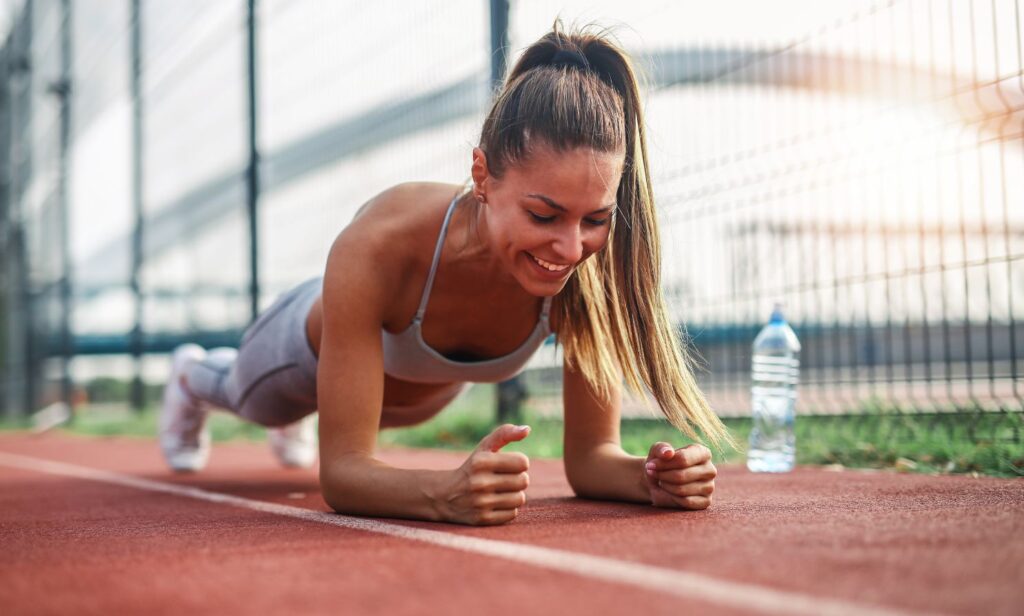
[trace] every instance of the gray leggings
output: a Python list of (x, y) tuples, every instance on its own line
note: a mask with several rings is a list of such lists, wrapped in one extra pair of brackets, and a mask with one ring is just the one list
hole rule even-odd
[(190, 365), (185, 377), (191, 392), (203, 401), (237, 414), (246, 419), (267, 427), (285, 426), (317, 410), (317, 394), (316, 385), (317, 359), (306, 335), (305, 323), (309, 310), (322, 290), (322, 276), (307, 280), (277, 298), (245, 331), (238, 350), (224, 348), (212, 350), (202, 361)]
[[(309, 311), (322, 289), (322, 275), (307, 280), (283, 294), (256, 319), (245, 331), (238, 350), (227, 348), (212, 349), (204, 359), (189, 366), (185, 377), (191, 392), (203, 401), (234, 413), (248, 420), (267, 427), (277, 427), (291, 424), (317, 410), (317, 358), (306, 336), (305, 323)], [(423, 417), (441, 409), (469, 387), (470, 383), (456, 383), (414, 406), (396, 407), (383, 407), (382, 412), (390, 416)]]

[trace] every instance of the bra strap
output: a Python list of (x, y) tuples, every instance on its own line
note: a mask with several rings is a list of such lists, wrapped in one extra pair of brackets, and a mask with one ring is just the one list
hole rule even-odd
[(442, 250), (449, 222), (459, 195), (457, 195), (452, 199), (445, 216), (436, 246), (430, 271), (428, 277), (414, 321), (418, 322), (422, 322), (436, 272), (436, 270)]

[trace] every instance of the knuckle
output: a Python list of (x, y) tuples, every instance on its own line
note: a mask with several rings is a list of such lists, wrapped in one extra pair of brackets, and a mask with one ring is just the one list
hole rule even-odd
[(524, 453), (520, 452), (513, 452), (516, 458), (520, 460), (521, 464), (522, 470), (528, 470), (529, 466), (529, 460), (528, 456)]
[(486, 457), (482, 455), (474, 455), (471, 460), (470, 465), (470, 469), (474, 472), (479, 472), (485, 469), (488, 463), (488, 461)]
[(491, 482), (487, 476), (482, 474), (474, 475), (470, 480), (470, 490), (475, 493), (487, 492), (491, 490)]

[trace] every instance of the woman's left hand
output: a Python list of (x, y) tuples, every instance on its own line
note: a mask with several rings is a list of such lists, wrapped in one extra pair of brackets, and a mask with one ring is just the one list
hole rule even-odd
[(651, 447), (643, 470), (647, 486), (654, 506), (695, 510), (705, 509), (711, 505), (717, 471), (711, 460), (711, 451), (703, 445), (695, 444), (679, 449), (673, 449), (670, 443), (658, 442)]

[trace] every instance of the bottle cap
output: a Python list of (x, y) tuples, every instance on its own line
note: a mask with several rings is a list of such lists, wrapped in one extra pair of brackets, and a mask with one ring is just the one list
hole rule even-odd
[(778, 302), (774, 304), (773, 312), (770, 317), (770, 323), (784, 323), (785, 319), (782, 312), (783, 304)]

